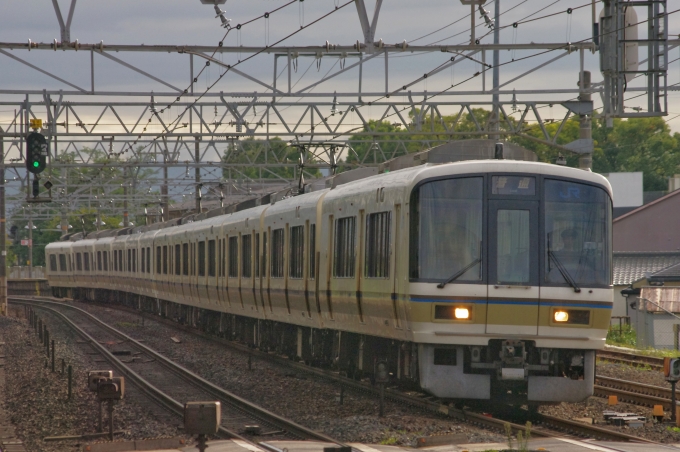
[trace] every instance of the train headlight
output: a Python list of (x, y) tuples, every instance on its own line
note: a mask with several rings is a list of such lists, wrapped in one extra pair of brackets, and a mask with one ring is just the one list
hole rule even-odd
[(456, 319), (469, 319), (470, 317), (470, 313), (468, 308), (461, 307), (457, 307), (456, 309), (455, 307), (454, 315)]
[(559, 310), (555, 311), (554, 312), (554, 321), (557, 322), (566, 322), (569, 320), (569, 316), (567, 311)]

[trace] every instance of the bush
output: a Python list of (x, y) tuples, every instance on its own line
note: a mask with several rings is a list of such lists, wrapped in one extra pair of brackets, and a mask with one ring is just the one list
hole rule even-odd
[(637, 338), (636, 331), (628, 324), (624, 324), (620, 329), (618, 325), (610, 325), (607, 335), (606, 339), (606, 343), (612, 345), (617, 345), (624, 346), (635, 347), (637, 343)]

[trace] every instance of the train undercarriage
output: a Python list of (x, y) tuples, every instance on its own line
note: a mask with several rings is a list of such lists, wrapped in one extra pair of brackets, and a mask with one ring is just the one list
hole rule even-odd
[(250, 347), (284, 356), (296, 361), (303, 361), (312, 366), (334, 369), (352, 378), (374, 380), (375, 369), (379, 362), (387, 364), (391, 384), (409, 388), (422, 388), (445, 401), (484, 400), (517, 404), (536, 403), (579, 402), (593, 393), (595, 353), (591, 350), (537, 348), (534, 341), (490, 339), (487, 346), (474, 346), (431, 344), (420, 344), (328, 329), (310, 328), (214, 311), (125, 292), (101, 289), (65, 288), (53, 288), (54, 296), (71, 298), (83, 301), (117, 304), (196, 328), (209, 334), (245, 344)]

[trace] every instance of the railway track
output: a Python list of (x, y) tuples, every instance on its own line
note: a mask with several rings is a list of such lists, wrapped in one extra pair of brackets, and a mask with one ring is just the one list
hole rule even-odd
[[(219, 400), (222, 405), (222, 422), (217, 436), (245, 441), (261, 449), (274, 450), (263, 441), (282, 440), (312, 440), (341, 445), (343, 444), (321, 433), (309, 429), (257, 406), (213, 384), (179, 365), (79, 308), (52, 302), (25, 298), (14, 302), (32, 305), (37, 310), (47, 311), (61, 320), (70, 328), (75, 331), (101, 356), (112, 365), (118, 376), (124, 376), (129, 384), (133, 384), (153, 401), (181, 418), (183, 414), (184, 402), (210, 400)], [(243, 429), (247, 426), (259, 425), (259, 431), (246, 435)], [(69, 311), (69, 316), (64, 314), (65, 309)]]
[(638, 367), (643, 367), (648, 366), (655, 370), (663, 370), (663, 358), (650, 356), (633, 354), (629, 353), (610, 350), (598, 350), (596, 355), (597, 359), (605, 360), (610, 362), (626, 364)]
[(595, 395), (605, 397), (612, 395), (616, 395), (619, 401), (650, 407), (657, 405), (662, 405), (666, 411), (671, 411), (671, 389), (663, 387), (644, 384), (631, 381), (601, 376), (596, 376)]
[[(580, 438), (590, 438), (613, 441), (627, 441), (651, 444), (658, 444), (656, 442), (621, 432), (597, 426), (537, 413), (530, 413), (524, 410), (505, 411), (496, 415), (501, 417), (490, 417), (485, 414), (465, 409), (459, 409), (444, 403), (433, 397), (429, 397), (421, 393), (405, 393), (394, 388), (386, 388), (385, 398), (401, 404), (417, 407), (425, 411), (434, 412), (478, 426), (502, 432), (508, 423), (515, 432), (525, 431), (525, 421), (532, 420), (532, 436), (537, 437), (559, 437), (563, 435)], [(292, 361), (287, 358), (251, 349), (241, 344), (212, 336), (190, 327), (178, 324), (168, 319), (162, 319), (129, 308), (114, 306), (118, 309), (144, 316), (150, 319), (221, 344), (261, 359), (271, 361), (333, 381), (340, 386), (373, 396), (379, 396), (379, 389), (366, 382), (357, 381), (343, 376), (335, 372), (310, 366)], [(48, 298), (21, 297), (10, 297), (24, 303), (35, 303), (41, 306), (56, 305), (70, 309), (87, 316), (91, 315), (77, 308)], [(161, 356), (149, 349), (151, 356)], [(122, 333), (118, 333), (128, 340), (133, 340)], [(325, 441), (336, 442), (326, 437)]]

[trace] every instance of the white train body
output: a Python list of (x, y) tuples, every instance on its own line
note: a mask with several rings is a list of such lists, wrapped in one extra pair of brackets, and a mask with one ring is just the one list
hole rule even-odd
[[(48, 280), (56, 295), (121, 302), (240, 339), (261, 347), (276, 348), (290, 355), (357, 374), (371, 374), (376, 361), (386, 360), (395, 380), (410, 379), (434, 395), (449, 399), (489, 399), (510, 396), (531, 402), (579, 401), (593, 393), (595, 351), (603, 346), (612, 305), (611, 266), (611, 190), (605, 178), (593, 173), (541, 163), (501, 160), (486, 160), (419, 166), (386, 173), (257, 206), (188, 223), (102, 232), (47, 245)], [(576, 239), (574, 251), (565, 248)]]

